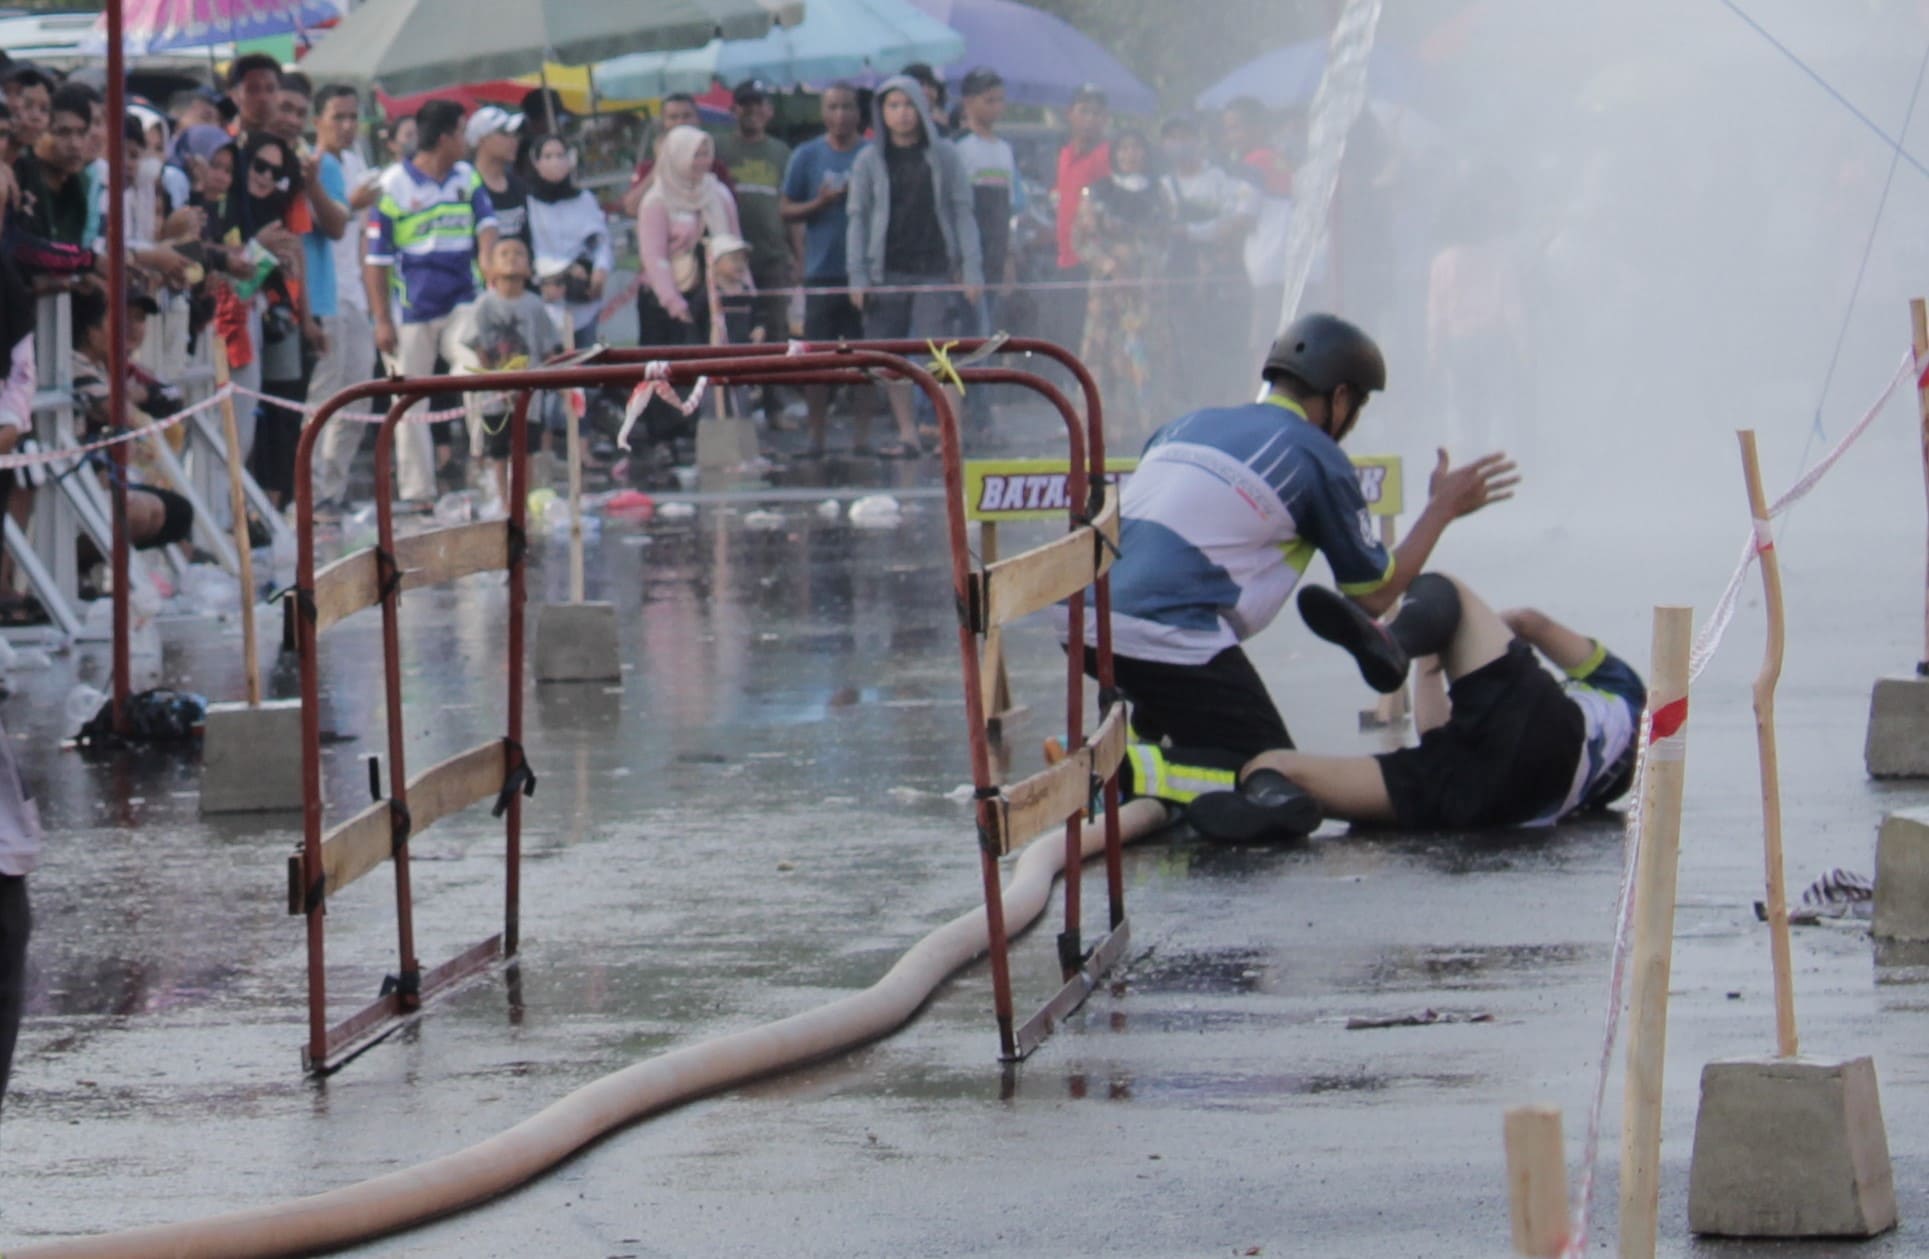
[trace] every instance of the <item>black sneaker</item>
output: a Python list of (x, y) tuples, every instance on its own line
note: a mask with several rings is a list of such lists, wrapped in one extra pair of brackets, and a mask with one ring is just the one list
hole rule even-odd
[(1303, 839), (1317, 829), (1324, 817), (1316, 799), (1279, 773), (1263, 769), (1250, 774), (1237, 790), (1202, 794), (1185, 807), (1186, 819), (1201, 837), (1219, 842), (1242, 843)]
[(1353, 655), (1367, 684), (1379, 693), (1388, 694), (1401, 690), (1405, 682), (1410, 662), (1406, 653), (1391, 637), (1385, 628), (1371, 617), (1351, 599), (1333, 590), (1318, 586), (1308, 586), (1300, 590), (1297, 601), (1302, 620), (1318, 637), (1340, 646)]

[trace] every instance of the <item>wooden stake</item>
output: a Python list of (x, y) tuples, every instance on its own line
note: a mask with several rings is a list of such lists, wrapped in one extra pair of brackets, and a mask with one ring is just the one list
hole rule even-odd
[[(1922, 298), (1912, 300), (1910, 304), (1915, 364), (1919, 378), (1929, 358), (1929, 313)], [(1929, 386), (1918, 385), (1918, 397), (1925, 490), (1929, 496)], [(1925, 568), (1925, 606), (1924, 647), (1917, 671), (1919, 676), (1929, 676), (1929, 567)]]
[[(584, 536), (582, 520), (582, 465), (579, 418), (574, 407), (566, 404), (566, 453), (568, 477), (568, 505), (570, 513), (570, 602), (579, 604), (585, 601), (585, 579)], [(575, 348), (573, 318), (566, 314), (563, 331), (564, 351), (573, 352)]]
[[(260, 705), (262, 698), (254, 609), (255, 593), (252, 551), (249, 534), (238, 427), (232, 395), (228, 395), (221, 402), (226, 450), (233, 534), (237, 555), (244, 657), (246, 701), (251, 708)], [(231, 379), (225, 344), (219, 336), (210, 333), (217, 390), (227, 389)]]
[(1649, 740), (1644, 789), (1639, 805), (1642, 841), (1637, 864), (1631, 965), (1632, 983), (1625, 1086), (1620, 1195), (1619, 1254), (1622, 1259), (1653, 1259), (1657, 1240), (1661, 1127), (1668, 996), (1685, 762), (1685, 726), (1693, 620), (1691, 608), (1658, 606), (1654, 612), (1650, 689), (1653, 725), (1641, 735)]
[(1755, 432), (1748, 430), (1738, 432), (1745, 481), (1756, 537), (1757, 554), (1763, 582), (1768, 634), (1764, 658), (1753, 691), (1761, 775), (1767, 912), (1775, 998), (1778, 1056), (1792, 1059), (1799, 1053), (1793, 994), (1791, 949), (1784, 873), (1782, 819), (1774, 709), (1775, 692), (1782, 670), (1785, 640), (1783, 591), (1761, 478)]
[(1513, 1246), (1516, 1252), (1531, 1259), (1558, 1259), (1566, 1244), (1570, 1219), (1560, 1109), (1550, 1105), (1523, 1105), (1505, 1111), (1503, 1132), (1506, 1156)]

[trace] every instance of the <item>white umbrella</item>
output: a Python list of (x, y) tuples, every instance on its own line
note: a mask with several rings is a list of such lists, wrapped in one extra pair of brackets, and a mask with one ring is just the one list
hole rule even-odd
[(697, 47), (716, 37), (735, 38), (762, 35), (774, 22), (799, 20), (805, 6), (793, 0), (367, 0), (319, 43), (302, 67), (313, 79), (374, 83), (396, 95), (539, 72), (547, 60), (586, 65), (617, 54)]
[(956, 31), (904, 0), (810, 0), (809, 12), (797, 25), (773, 29), (754, 39), (714, 39), (699, 48), (627, 55), (597, 64), (592, 72), (599, 95), (617, 98), (657, 97), (674, 92), (703, 92), (716, 78), (728, 83), (757, 78), (785, 85), (832, 80), (879, 71), (891, 71), (911, 61), (942, 65), (964, 56), (966, 42)]

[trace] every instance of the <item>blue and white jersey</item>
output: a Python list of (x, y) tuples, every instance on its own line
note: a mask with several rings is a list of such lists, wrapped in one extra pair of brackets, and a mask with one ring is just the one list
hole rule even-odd
[(1623, 792), (1631, 766), (1638, 724), (1647, 702), (1645, 684), (1632, 667), (1597, 642), (1593, 654), (1579, 666), (1567, 671), (1566, 695), (1583, 716), (1583, 740), (1569, 792), (1556, 809), (1522, 825), (1549, 826), (1596, 802), (1596, 798), (1618, 786)]
[(1317, 552), (1326, 556), (1343, 593), (1372, 593), (1392, 577), (1393, 561), (1379, 541), (1353, 467), (1337, 443), (1307, 420), (1296, 403), (1276, 393), (1255, 404), (1193, 412), (1154, 433), (1122, 494), (1120, 558), (1111, 571), (1114, 651), (1129, 658), (1186, 665), (1200, 664), (1264, 629), (1275, 618)]
[(391, 283), (404, 323), (426, 323), (442, 318), (459, 306), (475, 300), (480, 285), (479, 233), (497, 227), (493, 206), (480, 176), (467, 162), (457, 162), (443, 180), (433, 180), (408, 159), (384, 170), (379, 183), (380, 195), (366, 226), (366, 263), (392, 268)]

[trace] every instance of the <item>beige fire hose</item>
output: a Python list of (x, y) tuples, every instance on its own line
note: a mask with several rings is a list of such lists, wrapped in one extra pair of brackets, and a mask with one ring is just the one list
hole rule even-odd
[[(591, 1142), (640, 1119), (715, 1092), (854, 1048), (890, 1033), (908, 1021), (950, 975), (982, 954), (988, 945), (984, 910), (966, 912), (922, 938), (869, 988), (788, 1018), (675, 1050), (611, 1073), (570, 1093), (524, 1121), (485, 1141), (418, 1165), (309, 1197), (200, 1219), (83, 1238), (45, 1242), (7, 1251), (8, 1259), (219, 1259), (306, 1254), (330, 1250), (416, 1226), (500, 1196), (551, 1168)], [(1063, 863), (1064, 847), (1054, 838), (1027, 846), (1004, 889), (1005, 920), (1014, 936), (1042, 913)], [(1127, 843), (1160, 830), (1168, 816), (1157, 801), (1141, 800), (1124, 805), (1120, 820)], [(1103, 827), (1087, 826), (1083, 852), (1088, 859), (1103, 848)]]

